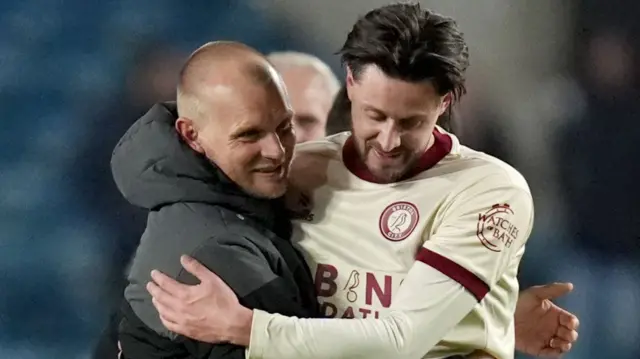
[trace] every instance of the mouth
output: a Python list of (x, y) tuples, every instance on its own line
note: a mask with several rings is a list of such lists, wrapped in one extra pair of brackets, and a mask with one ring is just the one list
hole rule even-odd
[(372, 147), (372, 151), (376, 157), (377, 157), (384, 160), (395, 160), (401, 157), (402, 153), (401, 151), (400, 151), (385, 152)]
[(284, 167), (283, 165), (279, 165), (277, 166), (267, 167), (255, 169), (254, 172), (255, 172), (262, 175), (269, 176), (276, 176), (281, 177), (284, 173)]

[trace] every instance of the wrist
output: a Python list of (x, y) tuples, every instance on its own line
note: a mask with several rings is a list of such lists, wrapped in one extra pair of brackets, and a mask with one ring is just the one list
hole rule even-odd
[(253, 317), (253, 311), (247, 308), (243, 307), (242, 308), (231, 322), (229, 330), (229, 336), (227, 339), (227, 341), (233, 344), (246, 347), (249, 347), (250, 342), (251, 332)]

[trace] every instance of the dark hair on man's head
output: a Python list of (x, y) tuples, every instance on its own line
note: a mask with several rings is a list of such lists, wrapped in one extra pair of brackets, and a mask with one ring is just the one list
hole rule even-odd
[(454, 20), (426, 9), (422, 9), (420, 5), (403, 3), (384, 6), (371, 11), (357, 21), (340, 51), (342, 61), (352, 72), (356, 80), (366, 66), (375, 65), (389, 77), (411, 82), (431, 81), (440, 95), (451, 93), (455, 102), (466, 92), (465, 83), (465, 72), (469, 64), (468, 49), (463, 36)]

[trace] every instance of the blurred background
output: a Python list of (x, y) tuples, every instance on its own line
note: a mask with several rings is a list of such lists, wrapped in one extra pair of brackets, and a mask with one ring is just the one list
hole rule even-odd
[[(262, 51), (291, 50), (310, 52), (328, 63), (342, 81), (344, 73), (335, 54), (356, 18), (387, 0), (200, 0), (182, 1), (160, 0), (5, 0), (0, 3), (0, 106), (2, 117), (0, 164), (0, 358), (88, 358), (120, 291), (120, 280), (144, 226), (145, 215), (126, 204), (113, 184), (109, 167), (110, 151), (127, 128), (156, 101), (173, 99), (178, 68), (190, 52), (208, 40), (240, 40)], [(420, 2), (456, 19), (466, 35), (471, 53), (468, 92), (458, 109), (453, 128), (465, 144), (501, 158), (521, 171), (530, 182), (536, 202), (536, 224), (521, 270), (522, 287), (552, 281), (572, 281), (577, 289), (559, 303), (581, 317), (580, 340), (567, 358), (640, 359), (640, 159), (640, 103), (638, 75), (640, 35), (640, 3), (629, 0), (522, 0), (436, 0)]]

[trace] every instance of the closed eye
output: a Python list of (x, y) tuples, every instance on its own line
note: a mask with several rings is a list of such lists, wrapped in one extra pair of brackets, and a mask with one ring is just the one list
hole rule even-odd
[(367, 109), (366, 112), (367, 117), (372, 120), (378, 122), (384, 121), (388, 118), (385, 114), (380, 111), (373, 109)]
[(246, 141), (254, 141), (259, 139), (262, 135), (262, 131), (261, 131), (257, 129), (248, 129), (243, 131), (242, 131), (233, 136), (234, 138)]
[(295, 121), (298, 126), (303, 127), (308, 127), (312, 126), (318, 122), (319, 122), (316, 118), (312, 116), (302, 115), (299, 115), (295, 116)]
[(424, 121), (421, 117), (410, 117), (412, 118), (401, 119), (399, 122), (400, 127), (407, 130), (419, 127)]

